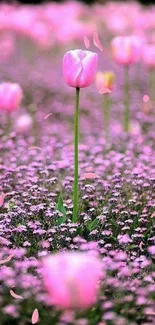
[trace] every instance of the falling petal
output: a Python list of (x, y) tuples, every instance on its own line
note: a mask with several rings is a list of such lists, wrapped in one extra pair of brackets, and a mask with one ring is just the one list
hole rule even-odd
[(140, 250), (143, 251), (142, 245), (143, 247), (143, 242), (141, 241), (139, 245)]
[(39, 314), (38, 309), (36, 309), (33, 311), (32, 318), (32, 324), (36, 324), (38, 322), (39, 318)]
[(49, 118), (52, 114), (53, 113), (51, 113), (47, 114), (44, 118), (45, 120)]
[(93, 42), (96, 47), (101, 51), (103, 51), (103, 48), (101, 44), (99, 39), (98, 34), (99, 33), (95, 32), (93, 34)]
[(10, 290), (10, 294), (13, 298), (18, 299), (23, 299), (23, 297), (17, 294), (12, 290)]
[(87, 49), (89, 49), (90, 45), (90, 42), (88, 38), (86, 37), (88, 36), (84, 36), (84, 44)]
[(4, 194), (3, 192), (2, 195), (0, 197), (0, 207), (2, 207), (4, 202), (4, 200), (6, 196), (5, 192)]
[(150, 98), (149, 97), (148, 95), (144, 95), (143, 98), (143, 100), (146, 104), (148, 102)]
[(34, 147), (29, 147), (28, 150), (32, 150), (37, 149), (41, 151), (41, 148), (36, 146), (32, 146)]
[(6, 259), (2, 260), (0, 260), (0, 265), (4, 264), (8, 262), (12, 259), (13, 255), (9, 255)]

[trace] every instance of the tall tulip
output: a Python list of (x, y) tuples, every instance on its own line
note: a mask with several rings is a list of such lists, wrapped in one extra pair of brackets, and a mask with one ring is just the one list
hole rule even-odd
[(105, 134), (108, 139), (109, 133), (110, 115), (110, 107), (111, 105), (110, 94), (113, 89), (115, 80), (115, 74), (111, 71), (106, 71), (104, 72), (97, 72), (96, 77), (96, 87), (100, 94), (104, 94), (104, 122)]
[(78, 149), (79, 127), (79, 102), (80, 88), (84, 88), (90, 86), (94, 79), (97, 67), (98, 55), (90, 51), (86, 51), (78, 49), (76, 50), (72, 50), (65, 53), (63, 60), (63, 76), (66, 83), (71, 87), (77, 88), (76, 89), (75, 114), (74, 131), (74, 196), (73, 200), (74, 205), (73, 212), (73, 222), (77, 222), (78, 206)]
[(141, 57), (141, 52), (144, 42), (143, 38), (133, 35), (131, 36), (120, 36), (116, 37), (113, 39), (111, 44), (113, 57), (116, 62), (124, 67), (124, 74), (125, 78), (124, 83), (124, 91), (125, 95), (124, 104), (125, 108), (124, 115), (124, 131), (128, 133), (130, 126), (130, 113), (129, 92), (129, 69), (130, 65), (139, 61)]

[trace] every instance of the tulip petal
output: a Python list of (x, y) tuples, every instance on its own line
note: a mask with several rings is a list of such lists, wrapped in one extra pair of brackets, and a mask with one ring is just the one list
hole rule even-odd
[(81, 61), (76, 52), (77, 51), (69, 51), (64, 55), (63, 62), (63, 75), (66, 82), (69, 86), (74, 87), (78, 87), (76, 81), (79, 75), (82, 70), (82, 66)]
[(100, 89), (99, 92), (101, 94), (111, 93), (111, 90), (108, 88), (103, 87), (103, 88)]
[(88, 36), (84, 36), (84, 44), (87, 49), (90, 47), (90, 42), (88, 38), (86, 37)]
[(101, 51), (103, 51), (103, 48), (101, 44), (99, 39), (98, 34), (99, 33), (95, 32), (93, 34), (93, 42), (96, 47)]
[(36, 324), (38, 322), (39, 318), (39, 314), (38, 309), (36, 309), (33, 311), (32, 318), (32, 324)]
[(93, 81), (94, 79), (97, 67), (98, 57), (97, 53), (94, 53), (87, 51), (87, 55), (85, 57), (82, 61), (82, 64), (83, 68), (82, 72), (80, 76), (80, 86), (81, 88), (89, 86)]

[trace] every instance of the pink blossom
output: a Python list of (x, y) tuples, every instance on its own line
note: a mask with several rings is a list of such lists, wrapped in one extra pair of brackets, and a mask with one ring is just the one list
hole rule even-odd
[(100, 260), (96, 257), (89, 254), (78, 252), (67, 252), (63, 253), (59, 253), (52, 255), (48, 257), (43, 260), (43, 280), (46, 288), (49, 294), (50, 303), (60, 308), (87, 308), (96, 302), (98, 290), (98, 284), (101, 277), (101, 264)]
[(22, 91), (21, 87), (18, 84), (14, 83), (5, 82), (0, 84), (0, 109), (1, 111), (10, 112), (10, 113), (17, 110), (18, 109), (22, 99), (23, 94)]
[(81, 50), (77, 49), (79, 50), (72, 50), (65, 53), (63, 60), (63, 73), (64, 79), (67, 84), (72, 87), (78, 88), (82, 88), (87, 87), (93, 82), (95, 75), (97, 67), (98, 56), (97, 53), (94, 53), (90, 51), (85, 51)]
[(25, 133), (29, 132), (32, 126), (32, 120), (31, 116), (25, 113), (25, 114), (19, 116), (16, 121), (16, 131), (20, 133)]
[(144, 43), (144, 41), (141, 37), (135, 36), (118, 36), (113, 39), (111, 44), (112, 46), (112, 52), (114, 60), (118, 63), (124, 65), (129, 65), (136, 62), (140, 60), (142, 47)]

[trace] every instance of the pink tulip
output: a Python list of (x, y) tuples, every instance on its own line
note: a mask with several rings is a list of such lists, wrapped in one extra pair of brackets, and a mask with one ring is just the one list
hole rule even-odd
[(145, 46), (143, 52), (143, 62), (150, 68), (155, 68), (155, 45), (153, 44), (149, 44)]
[(101, 277), (101, 262), (96, 257), (89, 254), (78, 252), (62, 252), (45, 258), (43, 261), (43, 280), (46, 288), (49, 294), (49, 299), (51, 304), (56, 306), (62, 309), (69, 308), (87, 308), (91, 306), (96, 302), (98, 290), (99, 288), (98, 284)]
[(72, 87), (78, 88), (82, 88), (87, 87), (93, 82), (95, 75), (97, 67), (98, 56), (97, 53), (94, 53), (90, 51), (85, 51), (81, 50), (77, 49), (79, 50), (72, 50), (65, 53), (63, 60), (63, 73), (64, 79), (67, 84)]
[(144, 43), (143, 44), (143, 40), (140, 37), (136, 36), (120, 36), (113, 39), (111, 44), (112, 46), (112, 53), (115, 61), (119, 64), (125, 65), (129, 65), (136, 62), (140, 60), (142, 47)]
[(11, 113), (12, 112), (17, 110), (18, 109), (22, 99), (23, 93), (21, 88), (18, 84), (14, 83), (5, 82), (0, 84), (0, 110), (3, 111)]

